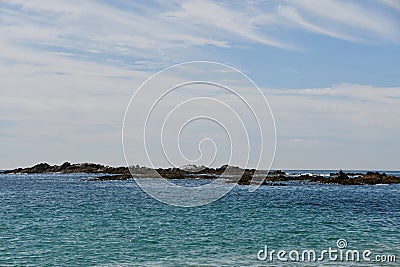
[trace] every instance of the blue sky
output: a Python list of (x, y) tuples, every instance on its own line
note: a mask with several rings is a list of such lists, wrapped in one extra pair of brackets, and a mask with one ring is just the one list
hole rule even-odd
[(400, 165), (397, 159), (400, 149), (400, 2), (395, 0), (346, 1), (342, 0), (222, 1), (107, 1), (82, 1), (40, 0), (34, 1), (0, 0), (0, 65), (2, 76), (0, 83), (0, 169), (29, 165), (44, 161), (55, 163), (85, 161), (117, 165), (124, 164), (121, 143), (121, 126), (124, 112), (130, 97), (142, 82), (152, 74), (168, 66), (185, 61), (202, 60), (216, 61), (237, 67), (253, 79), (259, 86), (267, 98), (275, 115), (278, 142), (274, 168), (293, 168), (398, 169)]

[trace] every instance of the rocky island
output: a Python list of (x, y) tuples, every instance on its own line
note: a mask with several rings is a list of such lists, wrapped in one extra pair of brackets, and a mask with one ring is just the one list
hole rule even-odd
[[(133, 178), (154, 178), (156, 173), (167, 179), (214, 179), (223, 174), (230, 174), (226, 177), (229, 183), (229, 179), (236, 175), (235, 181), (242, 185), (250, 185), (255, 169), (246, 169), (225, 165), (218, 168), (199, 167), (187, 169), (183, 168), (163, 168), (155, 169), (137, 166), (127, 167), (113, 167), (92, 163), (79, 163), (73, 164), (66, 162), (61, 165), (51, 165), (47, 163), (41, 163), (32, 167), (7, 170), (0, 174), (13, 174), (64, 173), (83, 173), (96, 174), (101, 175), (88, 179), (92, 181), (121, 180), (125, 180)], [(331, 173), (329, 177), (308, 174), (298, 175), (290, 175), (280, 170), (265, 172), (256, 172), (266, 177), (262, 185), (279, 185), (284, 182), (293, 181), (305, 181), (314, 183), (348, 185), (365, 185), (388, 184), (400, 184), (400, 177), (377, 172), (353, 173), (340, 171), (336, 173)]]

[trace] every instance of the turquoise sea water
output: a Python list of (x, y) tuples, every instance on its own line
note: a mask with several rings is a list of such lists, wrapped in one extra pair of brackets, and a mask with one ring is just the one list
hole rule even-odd
[[(225, 197), (211, 204), (195, 208), (179, 208), (160, 203), (147, 195), (132, 181), (118, 181), (90, 182), (85, 179), (94, 175), (80, 174), (43, 174), (39, 175), (0, 175), (0, 266), (400, 266), (400, 185), (372, 186), (301, 185), (285, 186), (264, 186), (251, 194), (245, 186), (237, 186)], [(395, 255), (397, 261), (393, 263), (381, 263), (325, 261), (313, 263), (290, 263), (278, 261), (259, 261), (256, 254), (267, 245), (270, 250), (295, 250), (336, 248), (337, 239), (346, 239), (349, 249), (371, 250), (373, 255)], [(202, 183), (196, 180), (183, 181), (183, 183)]]

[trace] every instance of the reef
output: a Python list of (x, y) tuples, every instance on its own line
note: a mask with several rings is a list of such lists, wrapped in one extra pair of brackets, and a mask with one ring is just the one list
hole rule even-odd
[(128, 180), (134, 178), (152, 178), (179, 179), (215, 179), (219, 177), (226, 179), (227, 182), (234, 182), (243, 185), (249, 185), (257, 179), (262, 179), (262, 184), (271, 186), (278, 185), (287, 185), (287, 182), (299, 181), (310, 183), (348, 185), (365, 185), (388, 184), (400, 184), (400, 177), (378, 172), (371, 172), (359, 173), (345, 172), (341, 170), (336, 173), (331, 173), (329, 177), (317, 175), (307, 174), (290, 175), (280, 170), (268, 171), (257, 171), (254, 169), (244, 169), (237, 167), (225, 165), (218, 168), (199, 167), (183, 168), (161, 168), (155, 169), (137, 166), (125, 167), (114, 167), (91, 163), (79, 163), (73, 164), (66, 162), (60, 165), (51, 165), (47, 163), (41, 163), (31, 167), (3, 171), (0, 174), (15, 174), (62, 173), (82, 173), (97, 174), (88, 180), (92, 181)]

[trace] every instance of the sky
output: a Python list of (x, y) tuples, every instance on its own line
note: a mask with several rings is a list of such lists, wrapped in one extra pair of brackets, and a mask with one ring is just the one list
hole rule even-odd
[[(400, 0), (376, 0), (354, 1), (345, 0), (217, 1), (200, 0), (176, 1), (110, 1), (38, 0), (34, 1), (0, 0), (0, 169), (28, 166), (41, 162), (59, 164), (65, 162), (95, 162), (114, 166), (125, 165), (121, 134), (125, 112), (132, 96), (150, 76), (172, 65), (190, 61), (209, 61), (222, 63), (240, 70), (255, 82), (270, 105), (276, 127), (276, 149), (272, 164), (272, 169), (357, 169), (398, 170), (400, 166), (398, 158), (400, 151)], [(193, 126), (188, 132), (182, 150), (190, 159), (199, 155), (198, 142), (206, 137), (204, 152), (212, 152), (218, 146), (218, 155), (228, 155), (230, 145), (218, 139), (225, 135), (223, 128), (203, 122)], [(237, 103), (228, 95), (213, 88), (193, 87), (174, 98), (211, 96), (229, 104)], [(250, 85), (236, 80), (233, 84), (249, 99), (257, 100), (257, 91)], [(201, 110), (213, 110), (214, 114), (226, 114), (222, 107), (208, 108), (210, 101), (193, 105), (185, 114)], [(141, 145), (143, 130), (139, 128), (130, 135), (133, 153), (136, 147)], [(147, 166), (146, 155), (138, 150), (129, 162)], [(140, 102), (147, 105), (154, 102), (155, 89), (149, 87)], [(152, 154), (154, 164), (165, 167), (162, 156), (156, 148)], [(146, 115), (146, 110), (135, 107), (136, 113), (131, 116), (130, 120)], [(227, 157), (221, 156), (213, 165), (223, 164)], [(259, 148), (259, 140), (250, 140), (250, 146)], [(242, 150), (246, 140), (233, 144)], [(183, 77), (169, 76), (170, 81), (180, 81)], [(260, 168), (267, 168), (270, 164), (268, 160), (261, 163)], [(214, 143), (206, 138), (216, 137)], [(228, 78), (224, 76), (220, 80), (228, 82)], [(154, 139), (160, 138), (154, 130)], [(192, 141), (187, 137), (198, 135)], [(236, 127), (240, 124), (227, 122)]]

